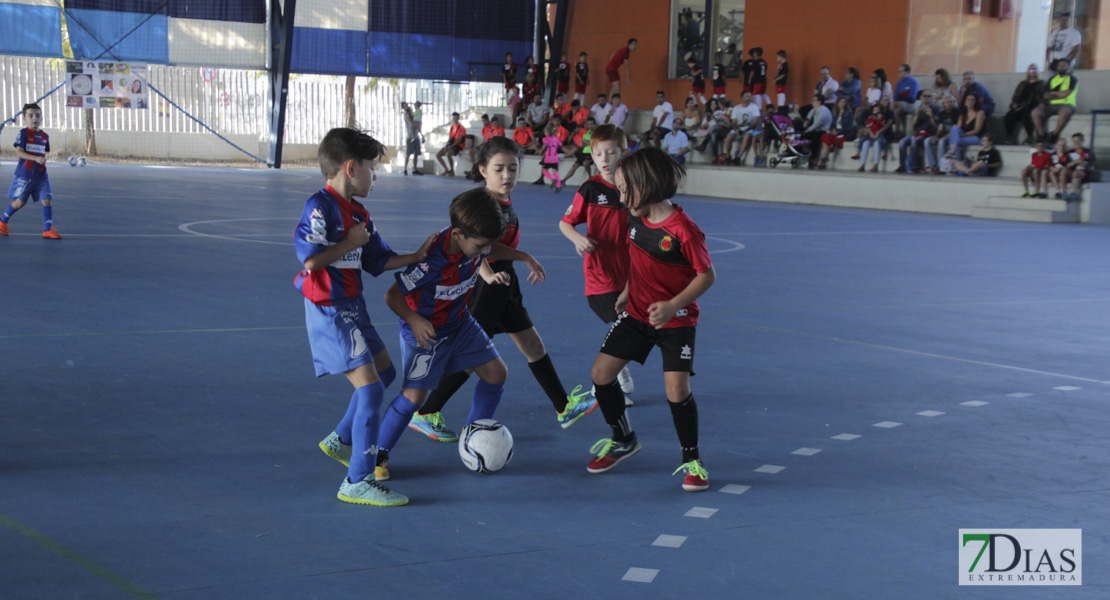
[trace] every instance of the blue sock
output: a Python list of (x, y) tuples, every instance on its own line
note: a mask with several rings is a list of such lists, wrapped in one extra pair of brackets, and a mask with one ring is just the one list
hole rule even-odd
[[(351, 399), (347, 411), (335, 429), (342, 443), (351, 444), (351, 429), (356, 409), (358, 397), (358, 391), (356, 390)], [(384, 391), (396, 378), (396, 368), (391, 364), (387, 369), (378, 372), (383, 388), (383, 398), (384, 396)]]
[(475, 389), (473, 399), (472, 408), (467, 421), (468, 425), (476, 420), (485, 419), (492, 419), (503, 394), (504, 387), (504, 383), (498, 384), (491, 384), (479, 379)]
[(356, 389), (354, 396), (356, 407), (351, 430), (352, 452), (348, 473), (348, 480), (353, 483), (360, 481), (373, 472), (376, 458), (378, 432), (380, 425), (380, 409), (384, 394), (384, 387), (379, 382)]
[(408, 425), (413, 415), (419, 407), (411, 403), (403, 394), (399, 394), (391, 403), (383, 418), (378, 440), (379, 450), (387, 452), (391, 450)]
[(44, 231), (49, 231), (53, 227), (52, 212), (52, 206), (42, 205), (43, 216), (44, 226)]
[(11, 217), (18, 209), (14, 208), (10, 203), (9, 205), (3, 214), (0, 218), (0, 222), (7, 223)]
[(382, 371), (378, 371), (378, 375), (384, 387), (387, 389), (396, 378), (396, 367), (391, 363), (388, 368)]

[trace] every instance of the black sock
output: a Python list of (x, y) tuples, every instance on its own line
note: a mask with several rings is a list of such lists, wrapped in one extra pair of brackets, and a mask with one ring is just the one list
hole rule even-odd
[(430, 392), (426, 400), (417, 413), (423, 416), (426, 416), (440, 411), (451, 397), (463, 386), (470, 376), (466, 371), (461, 371), (456, 373), (446, 374), (442, 376), (436, 388)]
[(549, 355), (545, 354), (542, 358), (528, 365), (532, 373), (551, 401), (557, 412), (564, 412), (567, 402), (567, 393), (557, 374)]
[(388, 462), (389, 456), (389, 451), (379, 449), (377, 453), (376, 458), (375, 466), (384, 466)]
[(613, 439), (620, 443), (626, 443), (634, 438), (634, 434), (629, 425), (625, 408), (625, 398), (617, 382), (613, 381), (609, 384), (600, 384), (594, 383), (595, 393), (598, 403), (606, 422), (613, 430)]
[(699, 459), (698, 448), (698, 418), (696, 402), (692, 394), (680, 403), (669, 402), (675, 427), (682, 449), (683, 463)]

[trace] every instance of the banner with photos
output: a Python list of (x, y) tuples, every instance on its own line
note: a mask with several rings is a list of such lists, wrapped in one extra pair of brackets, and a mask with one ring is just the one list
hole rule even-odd
[(148, 97), (146, 76), (148, 66), (144, 64), (100, 61), (66, 61), (67, 81), (67, 106), (79, 108), (121, 108), (144, 109), (148, 108)]

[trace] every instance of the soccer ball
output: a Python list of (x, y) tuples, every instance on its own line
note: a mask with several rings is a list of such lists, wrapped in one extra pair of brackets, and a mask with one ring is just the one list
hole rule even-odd
[(78, 162), (78, 158), (75, 156), (71, 155), (68, 160), (69, 164), (73, 167), (77, 166)]
[(80, 157), (78, 160), (78, 166), (82, 167), (86, 166), (87, 162), (85, 157)]
[(488, 473), (495, 472), (503, 468), (511, 459), (513, 452), (513, 438), (507, 427), (492, 419), (481, 419), (470, 424), (462, 432), (459, 439), (459, 452), (464, 466), (473, 471)]

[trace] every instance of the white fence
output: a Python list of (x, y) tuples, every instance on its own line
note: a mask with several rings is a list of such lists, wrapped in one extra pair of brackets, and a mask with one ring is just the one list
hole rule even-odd
[[(258, 144), (244, 147), (250, 152), (262, 152), (269, 133), (271, 87), (265, 71), (149, 65), (148, 82), (182, 110), (151, 91), (149, 109), (93, 109), (95, 131), (137, 134), (208, 134), (189, 114), (224, 136), (235, 136), (236, 143), (256, 139)], [(503, 86), (490, 83), (455, 83), (358, 77), (355, 82), (355, 111), (357, 124), (388, 146), (402, 146), (405, 136), (400, 101), (423, 101), (425, 132), (449, 122), (450, 113), (485, 106), (495, 106), (503, 104)], [(285, 140), (287, 144), (316, 144), (329, 129), (345, 124), (345, 77), (314, 75), (293, 75), (290, 80), (286, 117)], [(0, 56), (0, 121), (14, 117), (25, 103), (38, 99), (65, 80), (65, 60)], [(81, 138), (84, 132), (84, 109), (66, 107), (64, 86), (40, 102), (44, 112), (44, 129)], [(134, 144), (146, 154), (123, 154), (131, 158), (160, 160), (181, 157), (180, 148), (173, 154), (150, 150), (151, 144)], [(114, 148), (110, 154), (120, 155), (120, 149)], [(198, 160), (207, 155), (200, 150)]]

